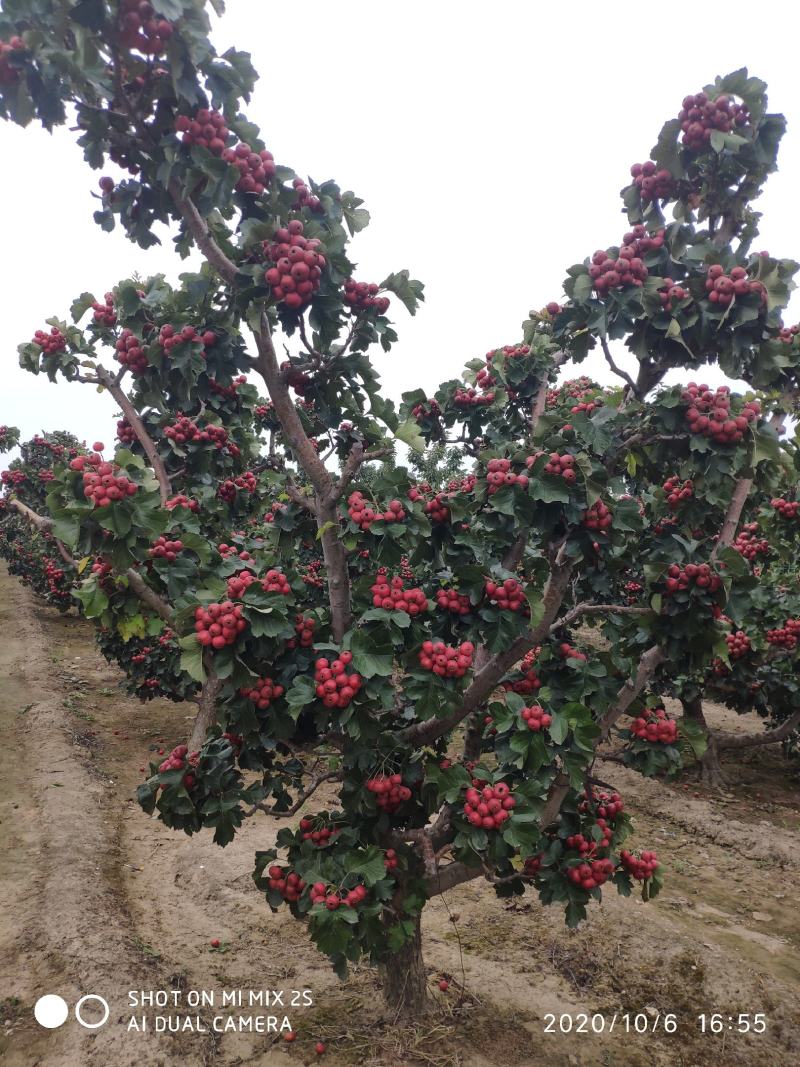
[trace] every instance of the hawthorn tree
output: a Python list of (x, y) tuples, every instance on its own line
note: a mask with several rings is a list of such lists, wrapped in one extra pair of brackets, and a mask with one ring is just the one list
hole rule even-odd
[[(198, 704), (192, 736), (151, 769), (138, 794), (144, 809), (189, 835), (209, 827), (224, 846), (249, 816), (292, 820), (256, 859), (255, 880), (272, 908), (288, 907), (339, 971), (363, 955), (384, 967), (384, 991), (399, 1011), (426, 1005), (419, 917), (428, 898), (480, 877), (502, 897), (535, 889), (543, 903), (562, 902), (575, 924), (608, 883), (626, 895), (638, 881), (646, 899), (661, 885), (657, 856), (623, 849), (631, 825), (623, 801), (593, 773), (597, 750), (626, 715), (634, 727), (679, 671), (701, 670), (728, 652), (725, 605), (748, 596), (756, 580), (732, 544), (748, 501), (785, 477), (795, 458), (779, 437), (796, 397), (798, 354), (780, 338), (796, 263), (749, 251), (759, 220), (751, 205), (775, 164), (785, 120), (766, 111), (765, 84), (739, 70), (687, 99), (622, 193), (630, 231), (568, 272), (565, 301), (529, 314), (518, 342), (495, 349), (431, 396), (408, 392), (399, 410), (381, 393), (374, 361), (397, 340), (387, 312), (394, 303), (416, 311), (423, 287), (403, 269), (374, 284), (356, 279), (350, 241), (369, 221), (361, 200), (330, 181), (303, 179), (275, 159), (240, 109), (256, 79), (246, 53), (213, 50), (203, 0), (4, 0), (0, 25), (0, 109), (15, 122), (75, 123), (87, 162), (98, 170), (112, 160), (128, 177), (101, 176), (96, 222), (148, 247), (158, 222), (171, 230), (179, 254), (195, 246), (206, 262), (173, 288), (163, 277), (120, 281), (101, 298), (86, 293), (20, 347), (20, 361), (31, 373), (108, 390), (121, 408), (115, 452), (97, 446), (57, 470), (41, 512), (12, 494), (9, 507), (62, 542), (82, 577), (75, 594), (130, 674), (130, 641), (172, 646), (152, 675), (163, 692)], [(382, 458), (398, 439), (417, 449), (438, 442), (460, 450), (467, 473), (442, 489), (415, 483), (405, 467), (384, 465), (364, 485), (360, 469)], [(560, 366), (599, 345), (621, 386), (589, 397), (557, 382)], [(710, 364), (747, 384), (747, 393), (661, 386), (667, 370)], [(702, 490), (702, 514), (650, 523), (648, 512), (668, 515), (666, 480), (676, 475)], [(635, 568), (642, 597), (622, 604), (620, 581)], [(622, 340), (636, 360), (634, 375), (620, 367), (611, 344)]]

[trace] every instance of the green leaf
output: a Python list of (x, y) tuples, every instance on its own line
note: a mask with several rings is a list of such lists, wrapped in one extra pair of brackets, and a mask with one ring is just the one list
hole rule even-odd
[(199, 644), (196, 634), (192, 634), (179, 640), (178, 644), (182, 651), (180, 662), (181, 670), (188, 674), (195, 681), (203, 683), (207, 677), (203, 663), (203, 647)]
[(425, 451), (427, 444), (419, 429), (415, 420), (409, 420), (400, 424), (395, 431), (396, 437), (410, 447), (413, 451), (421, 453)]

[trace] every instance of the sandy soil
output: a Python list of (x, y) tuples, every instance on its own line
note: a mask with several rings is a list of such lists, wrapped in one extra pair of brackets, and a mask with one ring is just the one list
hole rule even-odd
[[(425, 913), (426, 963), (441, 1010), (421, 1027), (402, 1026), (384, 1014), (375, 973), (364, 965), (344, 984), (335, 978), (297, 924), (269, 911), (250, 880), (254, 851), (272, 844), (275, 830), (266, 820), (251, 820), (232, 846), (221, 851), (205, 836), (181, 838), (143, 815), (132, 797), (148, 755), (185, 737), (189, 708), (159, 701), (144, 706), (119, 690), (119, 674), (98, 656), (87, 624), (41, 605), (2, 570), (0, 574), (0, 1015), (0, 1059), (10, 1067), (204, 1067), (263, 1067), (315, 1061), (314, 1042), (326, 1041), (326, 1064), (593, 1067), (794, 1067), (800, 1062), (800, 799), (798, 781), (776, 751), (755, 750), (725, 764), (733, 785), (729, 793), (707, 796), (691, 774), (668, 787), (606, 762), (600, 771), (637, 815), (637, 845), (656, 847), (667, 869), (667, 887), (655, 902), (624, 901), (610, 894), (579, 931), (566, 931), (559, 910), (544, 910), (533, 901), (499, 902), (485, 884), (468, 884), (431, 903)], [(290, 1047), (279, 1035), (213, 1031), (214, 1016), (271, 1014), (263, 1008), (187, 1007), (190, 991), (251, 990), (311, 990), (312, 1006), (285, 1009), (299, 1037)], [(33, 1020), (33, 1004), (45, 993), (58, 993), (72, 1006), (82, 994), (101, 994), (111, 1005), (108, 1023), (95, 1031), (81, 1028), (72, 1017), (60, 1029), (44, 1030)], [(129, 1008), (128, 991), (180, 990), (180, 1008)], [(730, 730), (758, 730), (758, 723), (710, 706), (709, 718)], [(740, 1013), (765, 1013), (766, 1033), (742, 1036), (734, 1030)], [(156, 1014), (191, 1019), (194, 1029), (173, 1034), (153, 1033)], [(573, 1033), (546, 1032), (548, 1013), (573, 1018)], [(723, 1032), (701, 1034), (698, 1014), (721, 1013)], [(577, 1033), (583, 1012), (605, 1033)], [(148, 1032), (129, 1030), (129, 1019), (148, 1013)], [(676, 1013), (676, 1033), (664, 1033), (664, 1015)], [(452, 982), (446, 995), (435, 987), (442, 975)], [(86, 1005), (85, 1021), (97, 1018), (96, 1006)], [(210, 949), (211, 938), (221, 938), (221, 951)]]

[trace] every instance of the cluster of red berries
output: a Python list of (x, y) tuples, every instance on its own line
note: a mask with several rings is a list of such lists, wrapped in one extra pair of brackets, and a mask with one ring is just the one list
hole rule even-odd
[(659, 288), (658, 293), (663, 310), (671, 312), (675, 304), (679, 303), (691, 296), (689, 290), (676, 283), (670, 278), (665, 278), (663, 285)]
[(613, 861), (607, 857), (577, 864), (566, 869), (566, 876), (573, 884), (589, 892), (597, 887), (601, 886), (613, 876), (615, 870)]
[(474, 646), (471, 642), (463, 642), (457, 647), (449, 646), (440, 641), (434, 642), (428, 640), (424, 642), (419, 653), (419, 663), (422, 668), (428, 670), (441, 677), (452, 678), (462, 678), (473, 664)]
[(599, 499), (584, 512), (582, 523), (588, 530), (603, 532), (609, 529), (612, 525), (613, 518), (611, 509)]
[(488, 462), (486, 478), (487, 482), (487, 495), (492, 496), (505, 485), (517, 485), (524, 490), (528, 488), (529, 480), (527, 475), (516, 475), (511, 468), (511, 462), (507, 459), (493, 459)]
[(370, 530), (373, 522), (381, 520), (388, 522), (402, 522), (406, 517), (406, 512), (401, 501), (397, 498), (390, 501), (384, 513), (369, 506), (361, 491), (354, 491), (348, 498), (348, 513), (350, 518), (365, 532)]
[(221, 603), (211, 603), (207, 609), (199, 605), (195, 610), (195, 630), (200, 644), (218, 650), (234, 644), (239, 636), (246, 627), (246, 621), (242, 616), (242, 608), (229, 600)]
[(321, 273), (326, 265), (326, 258), (319, 250), (321, 242), (317, 239), (307, 239), (303, 236), (304, 226), (300, 220), (292, 220), (287, 227), (278, 229), (272, 242), (264, 242), (263, 248), (266, 255), (275, 265), (266, 269), (265, 280), (272, 290), (273, 299), (284, 303), (287, 308), (297, 310), (308, 304), (314, 292), (319, 288)]
[(694, 586), (711, 594), (717, 591), (722, 587), (722, 580), (712, 569), (709, 564), (697, 564), (689, 563), (683, 568), (673, 563), (667, 568), (665, 584), (665, 595), (669, 596), (677, 592), (686, 590)]
[(529, 729), (536, 732), (540, 731), (550, 725), (553, 719), (538, 703), (527, 707), (523, 707), (520, 713), (523, 720)]
[(306, 617), (301, 614), (297, 614), (295, 618), (295, 631), (298, 637), (287, 640), (287, 648), (292, 649), (299, 647), (308, 648), (312, 646), (314, 642), (314, 636), (315, 620), (310, 617)]
[(476, 384), (485, 392), (487, 391), (496, 385), (496, 380), (487, 366), (479, 370), (476, 375)]
[[(138, 486), (124, 475), (114, 475), (114, 464), (103, 461), (97, 453), (91, 453), (87, 456), (80, 456), (70, 462), (70, 469), (83, 472), (83, 488), (85, 497), (93, 501), (95, 507), (104, 507), (133, 495), (137, 492)], [(86, 470), (87, 465), (92, 469)]]
[(4, 85), (8, 86), (16, 84), (19, 80), (20, 76), (20, 72), (9, 63), (9, 58), (13, 52), (18, 52), (24, 50), (25, 45), (21, 37), (14, 36), (7, 42), (0, 39), (0, 85)]
[[(323, 904), (329, 911), (334, 911), (343, 906), (354, 908), (363, 903), (367, 897), (367, 889), (362, 883), (349, 890), (345, 890), (327, 886), (321, 882), (313, 883), (310, 892), (310, 898), (313, 904)], [(324, 1043), (319, 1043), (314, 1047), (318, 1050), (321, 1044), (324, 1053)]]
[(676, 510), (682, 502), (693, 497), (694, 493), (694, 487), (692, 479), (682, 480), (676, 475), (668, 478), (663, 485), (667, 503), (671, 509)]
[(541, 651), (541, 647), (537, 647), (526, 653), (521, 664), (522, 673), (520, 678), (506, 682), (503, 687), (506, 691), (512, 691), (522, 695), (529, 695), (539, 690), (542, 685), (534, 666), (536, 660)]
[(252, 686), (240, 687), (239, 692), (241, 696), (254, 702), (258, 710), (267, 710), (273, 702), (282, 696), (284, 692), (284, 687), (276, 683), (270, 677), (259, 678)]
[(402, 776), (399, 772), (389, 775), (375, 775), (366, 781), (366, 789), (375, 795), (377, 807), (388, 814), (394, 814), (402, 804), (410, 799), (412, 795), (411, 789), (402, 783)]
[[(322, 588), (324, 585), (324, 580), (321, 574), (322, 564), (322, 560), (312, 560), (307, 565), (304, 572), (301, 572), (301, 577), (305, 584), (315, 588)], [(365, 550), (368, 559), (369, 551)]]
[(246, 384), (247, 380), (245, 375), (240, 375), (234, 379), (229, 386), (223, 386), (214, 378), (209, 379), (209, 385), (212, 393), (231, 399), (236, 399), (238, 391), (240, 386)]
[(658, 708), (646, 709), (644, 713), (634, 719), (630, 727), (630, 733), (642, 740), (652, 743), (673, 744), (677, 741), (678, 733), (677, 723), (668, 717), (664, 708)]
[(745, 558), (751, 561), (760, 555), (768, 555), (771, 547), (769, 542), (765, 537), (759, 536), (759, 527), (757, 522), (745, 524), (732, 543), (732, 547), (736, 550)]
[(240, 599), (244, 593), (257, 578), (251, 571), (245, 569), (227, 579), (226, 588), (228, 598), (232, 600)]
[(800, 516), (800, 501), (789, 501), (783, 498), (773, 498), (770, 502), (772, 508), (776, 510), (781, 518), (789, 520), (797, 520)]
[(224, 117), (220, 112), (206, 108), (200, 108), (193, 117), (186, 115), (178, 115), (175, 121), (175, 131), (180, 133), (182, 142), (188, 146), (197, 145), (206, 149), (216, 156), (221, 157), (230, 136), (230, 131), (227, 126)]
[(405, 610), (410, 616), (414, 617), (428, 610), (429, 604), (424, 592), (421, 588), (405, 589), (403, 579), (398, 576), (388, 579), (388, 573), (386, 568), (380, 568), (377, 573), (376, 580), (370, 590), (373, 596), (373, 606), (391, 611), (398, 610)]
[(615, 791), (609, 793), (603, 790), (593, 791), (587, 790), (579, 805), (579, 812), (583, 814), (593, 811), (599, 819), (606, 820), (613, 822), (624, 810), (624, 801), (620, 794)]
[(471, 605), (469, 597), (463, 594), (458, 593), (454, 588), (446, 589), (442, 588), (436, 591), (435, 597), (437, 605), (440, 609), (462, 616), (470, 613), (471, 609)]
[[(278, 891), (286, 902), (291, 903), (298, 902), (307, 885), (296, 872), (278, 865), (271, 865), (268, 870), (268, 885), (270, 889)], [(311, 895), (314, 901), (313, 889)]]
[(489, 601), (500, 609), (515, 612), (524, 612), (529, 609), (523, 587), (516, 579), (509, 578), (497, 583), (490, 579), (486, 579), (484, 588)]
[(800, 332), (800, 324), (796, 324), (789, 327), (782, 327), (778, 333), (778, 339), (787, 344), (792, 344)]
[(41, 330), (36, 330), (31, 341), (40, 347), (43, 355), (48, 356), (66, 350), (67, 340), (58, 327), (53, 326), (50, 331), (49, 334)]
[(751, 650), (751, 642), (749, 637), (743, 630), (739, 630), (726, 635), (726, 641), (728, 649), (729, 657), (734, 660), (742, 658)]
[(598, 385), (585, 375), (581, 375), (577, 378), (567, 380), (558, 387), (547, 391), (546, 400), (546, 407), (551, 408), (562, 402), (567, 403), (571, 401), (584, 401), (587, 396), (598, 389)]
[(0, 478), (5, 485), (11, 484), (15, 486), (20, 485), (27, 481), (27, 475), (22, 471), (18, 470), (14, 471), (8, 470), (4, 470)]
[(293, 179), (292, 184), (295, 191), (296, 199), (292, 206), (293, 210), (301, 210), (306, 207), (313, 212), (321, 213), (324, 209), (318, 196), (312, 194), (308, 185), (301, 178), (297, 177)]
[(380, 292), (380, 287), (375, 283), (369, 283), (357, 282), (351, 278), (344, 282), (343, 300), (354, 312), (374, 310), (379, 314), (385, 314), (390, 304), (389, 297), (376, 295)]
[[(217, 545), (219, 553), (223, 557), (229, 557), (236, 556), (240, 559), (245, 560), (252, 560), (251, 554), (245, 550), (237, 550), (236, 546), (225, 543), (221, 543)], [(231, 536), (240, 536), (234, 532)]]
[(732, 416), (730, 390), (725, 386), (719, 386), (713, 393), (707, 385), (690, 382), (682, 394), (682, 400), (688, 405), (686, 416), (691, 432), (708, 437), (718, 443), (724, 444), (740, 442), (748, 425), (758, 418), (761, 411), (760, 403), (756, 400), (744, 402), (740, 415)]
[[(577, 477), (577, 473), (575, 467), (575, 457), (569, 454), (559, 454), (555, 452), (549, 454), (548, 461), (543, 468), (545, 473), (560, 476), (567, 484), (571, 485), (575, 483)], [(537, 456), (527, 458), (526, 463), (531, 467)]]
[(674, 185), (671, 173), (666, 168), (659, 168), (655, 162), (649, 160), (642, 164), (633, 164), (629, 170), (634, 180), (633, 184), (640, 190), (641, 201), (646, 202), (668, 199), (674, 191)]
[(65, 571), (53, 561), (48, 559), (45, 566), (45, 575), (51, 594), (58, 594), (62, 592), (60, 585), (65, 576)]
[(385, 851), (384, 866), (388, 873), (396, 869), (399, 865), (399, 860), (396, 851), (393, 849), (388, 849)]
[(733, 102), (727, 95), (722, 94), (714, 100), (710, 100), (704, 91), (693, 95), (688, 95), (683, 99), (682, 108), (678, 116), (681, 126), (683, 144), (694, 151), (702, 151), (708, 146), (713, 130), (728, 134), (735, 128), (742, 128), (749, 123), (749, 111), (745, 105)]
[(603, 405), (603, 397), (597, 397), (588, 401), (581, 400), (570, 408), (570, 414), (584, 413), (587, 417), (592, 415), (593, 412)]
[(624, 586), (624, 590), (627, 596), (627, 600), (628, 604), (635, 604), (643, 591), (643, 587), (639, 582), (633, 581), (627, 581)]
[(264, 193), (266, 186), (276, 174), (276, 167), (273, 154), (266, 149), (256, 152), (248, 143), (239, 143), (233, 148), (225, 148), (221, 154), (221, 158), (239, 170), (239, 177), (234, 188), (239, 192), (260, 195)]
[(126, 326), (122, 331), (115, 344), (115, 357), (122, 366), (126, 367), (135, 375), (141, 374), (147, 369), (148, 363), (147, 357), (142, 346), (143, 342)]
[(265, 523), (270, 524), (274, 522), (277, 515), (286, 509), (286, 505), (284, 503), (277, 501), (273, 501), (268, 512), (266, 512), (263, 518)]
[(96, 576), (99, 583), (104, 583), (113, 574), (113, 568), (110, 562), (103, 560), (97, 560), (92, 564), (91, 571)]
[(431, 418), (439, 416), (441, 412), (440, 404), (433, 398), (432, 400), (422, 402), (414, 406), (412, 410), (412, 416), (418, 420), (425, 418)]
[(146, 0), (122, 0), (119, 9), (120, 32), (119, 41), (123, 47), (136, 50), (145, 55), (157, 56), (163, 54), (173, 33), (173, 24), (166, 19), (157, 17), (151, 4)]
[[(174, 348), (182, 344), (201, 343), (205, 349), (214, 345), (217, 340), (217, 334), (210, 329), (202, 331), (191, 325), (185, 325), (178, 331), (171, 323), (166, 323), (159, 329), (158, 341), (167, 356)], [(205, 359), (205, 351), (202, 355)]]
[(112, 327), (116, 324), (117, 318), (113, 303), (114, 299), (114, 292), (107, 292), (104, 296), (104, 303), (93, 302), (91, 306), (93, 310), (93, 321), (101, 326)]
[(162, 534), (148, 551), (148, 555), (152, 558), (162, 558), (169, 562), (173, 562), (184, 548), (184, 545), (181, 539), (171, 540), (167, 539)]
[(133, 444), (136, 439), (135, 431), (125, 417), (117, 421), (117, 431), (116, 435), (118, 440), (121, 444), (128, 445)]
[(768, 643), (789, 650), (794, 650), (800, 638), (800, 619), (787, 619), (783, 627), (769, 630), (767, 631), (766, 636)]
[(563, 659), (574, 659), (581, 662), (587, 662), (587, 655), (573, 647), (569, 642), (561, 642), (558, 646), (556, 651), (558, 656)]
[(592, 256), (589, 273), (599, 297), (603, 297), (611, 290), (624, 288), (632, 285), (640, 288), (648, 276), (648, 270), (641, 257), (644, 253), (662, 245), (664, 239), (663, 230), (649, 236), (643, 226), (635, 226), (632, 232), (626, 234), (616, 259), (612, 258), (606, 250), (597, 250)]
[(500, 354), (506, 359), (511, 359), (526, 356), (530, 353), (530, 346), (525, 344), (519, 344), (515, 345), (506, 345), (486, 353), (486, 357), (487, 361), (491, 360), (495, 355)]
[(644, 850), (638, 858), (627, 850), (620, 850), (620, 860), (625, 870), (635, 879), (645, 881), (651, 878), (660, 865), (658, 861), (657, 854), (653, 851)]
[[(188, 755), (188, 746), (182, 744), (177, 746), (170, 752), (168, 756), (158, 767), (158, 773), (167, 773), (174, 770), (184, 770), (188, 764), (196, 767), (198, 754), (194, 753), (193, 758)], [(197, 783), (194, 775), (191, 771), (187, 771), (182, 780), (182, 784), (189, 790)]]
[(315, 669), (316, 694), (327, 708), (338, 708), (342, 710), (348, 706), (363, 685), (360, 674), (347, 674), (347, 669), (352, 661), (352, 653), (348, 651), (341, 651), (337, 658), (331, 661), (324, 657), (316, 660)]
[(228, 503), (233, 503), (236, 497), (237, 491), (241, 491), (250, 493), (254, 493), (257, 488), (257, 481), (255, 476), (251, 471), (247, 471), (242, 474), (232, 479), (227, 479), (222, 482), (218, 491), (219, 498)]
[(228, 443), (228, 435), (226, 430), (221, 426), (209, 424), (203, 429), (190, 418), (179, 413), (174, 424), (164, 427), (164, 436), (174, 441), (178, 444), (191, 443), (213, 443), (217, 450), (225, 448)]
[(164, 506), (169, 510), (172, 510), (176, 507), (181, 506), (186, 508), (193, 512), (198, 512), (201, 506), (197, 500), (190, 498), (183, 494), (177, 494), (166, 501)]
[(489, 405), (494, 402), (495, 397), (495, 393), (491, 391), (483, 393), (478, 392), (475, 388), (458, 386), (455, 390), (453, 400), (455, 405), (461, 407), (473, 407)]
[(262, 589), (266, 592), (272, 592), (277, 593), (282, 596), (291, 596), (291, 587), (286, 577), (280, 570), (274, 569), (270, 569), (266, 574), (261, 583)]
[(493, 786), (486, 785), (480, 790), (474, 786), (467, 788), (464, 803), (464, 814), (471, 825), (488, 830), (499, 830), (511, 816), (511, 812), (516, 805), (516, 800), (507, 784), (502, 781)]
[(729, 275), (726, 275), (722, 266), (717, 263), (709, 267), (705, 284), (711, 302), (726, 307), (737, 297), (745, 297), (754, 292), (759, 293), (762, 304), (766, 304), (767, 298), (766, 290), (762, 282), (748, 279), (746, 270), (739, 266), (732, 268)]
[(305, 818), (300, 821), (299, 828), (303, 840), (309, 840), (319, 847), (323, 847), (327, 845), (331, 839), (341, 832), (340, 828), (323, 826), (319, 829), (314, 829), (314, 820), (309, 818)]

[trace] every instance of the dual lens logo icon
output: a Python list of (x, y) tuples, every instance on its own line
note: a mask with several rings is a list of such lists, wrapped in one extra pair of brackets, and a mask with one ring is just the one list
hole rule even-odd
[[(75, 1017), (79, 1024), (87, 1029), (93, 1030), (98, 1029), (106, 1023), (109, 1017), (110, 1011), (108, 1003), (103, 997), (93, 994), (89, 994), (81, 997), (76, 1004), (74, 1010)], [(69, 1006), (62, 996), (54, 994), (48, 994), (38, 999), (34, 1007), (34, 1017), (41, 1026), (48, 1029), (54, 1029), (64, 1025), (69, 1015)], [(83, 1007), (91, 1003), (97, 1004), (103, 1013), (100, 1020), (87, 1021), (83, 1016)]]

